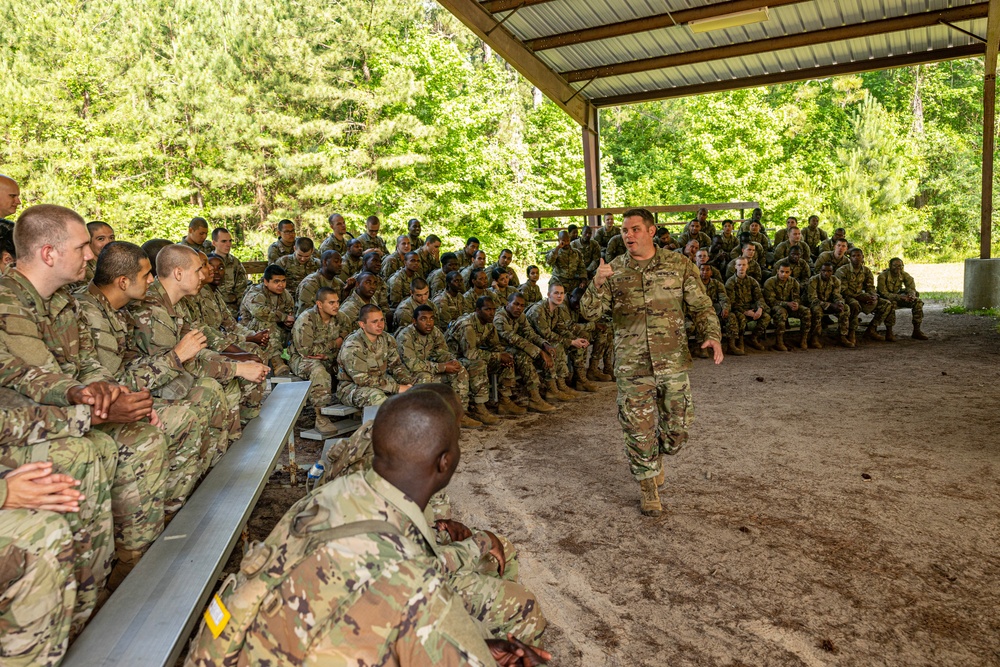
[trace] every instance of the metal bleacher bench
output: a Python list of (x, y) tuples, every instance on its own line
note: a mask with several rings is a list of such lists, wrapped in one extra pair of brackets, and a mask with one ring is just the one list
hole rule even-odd
[(220, 573), (250, 517), (285, 444), (293, 435), (293, 428), (307, 398), (310, 382), (292, 382), (277, 385), (263, 404), (259, 417), (252, 420), (150, 549), (70, 648), (62, 664), (66, 667), (113, 666), (132, 667), (173, 666), (202, 614)]

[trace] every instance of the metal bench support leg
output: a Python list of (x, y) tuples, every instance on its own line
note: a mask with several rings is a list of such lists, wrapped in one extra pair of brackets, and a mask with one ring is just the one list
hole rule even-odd
[(298, 468), (296, 460), (294, 430), (288, 437), (288, 461), (290, 477), (290, 483), (293, 487), (297, 485), (297, 474)]

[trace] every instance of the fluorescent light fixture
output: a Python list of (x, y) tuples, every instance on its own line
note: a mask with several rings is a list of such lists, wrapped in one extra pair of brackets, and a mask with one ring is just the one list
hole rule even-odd
[(687, 25), (693, 33), (701, 33), (742, 26), (750, 24), (768, 21), (768, 7), (762, 7), (755, 9), (741, 11), (709, 18), (690, 21)]

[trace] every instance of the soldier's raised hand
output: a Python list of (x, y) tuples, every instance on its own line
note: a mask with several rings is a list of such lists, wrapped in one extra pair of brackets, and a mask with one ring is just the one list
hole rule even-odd
[(594, 283), (595, 287), (600, 288), (608, 278), (612, 276), (614, 272), (613, 268), (609, 264), (605, 263), (604, 259), (602, 258), (597, 269), (594, 279)]

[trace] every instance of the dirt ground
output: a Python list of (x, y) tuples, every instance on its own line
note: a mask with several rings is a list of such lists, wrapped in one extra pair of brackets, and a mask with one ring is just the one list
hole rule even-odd
[[(463, 460), (449, 491), (462, 521), (506, 534), (520, 549), (522, 580), (536, 593), (550, 622), (546, 640), (557, 665), (807, 665), (1000, 665), (1000, 523), (1000, 385), (1000, 339), (994, 320), (947, 314), (928, 304), (924, 326), (932, 341), (862, 344), (856, 351), (838, 348), (730, 357), (719, 367), (698, 359), (691, 373), (696, 414), (689, 447), (668, 461), (664, 517), (643, 519), (638, 512), (638, 486), (627, 473), (612, 384), (546, 417), (530, 416), (462, 436)], [(262, 538), (302, 489), (283, 488), (277, 479), (269, 486), (250, 524), (253, 537)], [(900, 310), (897, 331), (909, 334), (909, 316)], [(303, 444), (299, 453), (301, 462), (313, 459)]]

